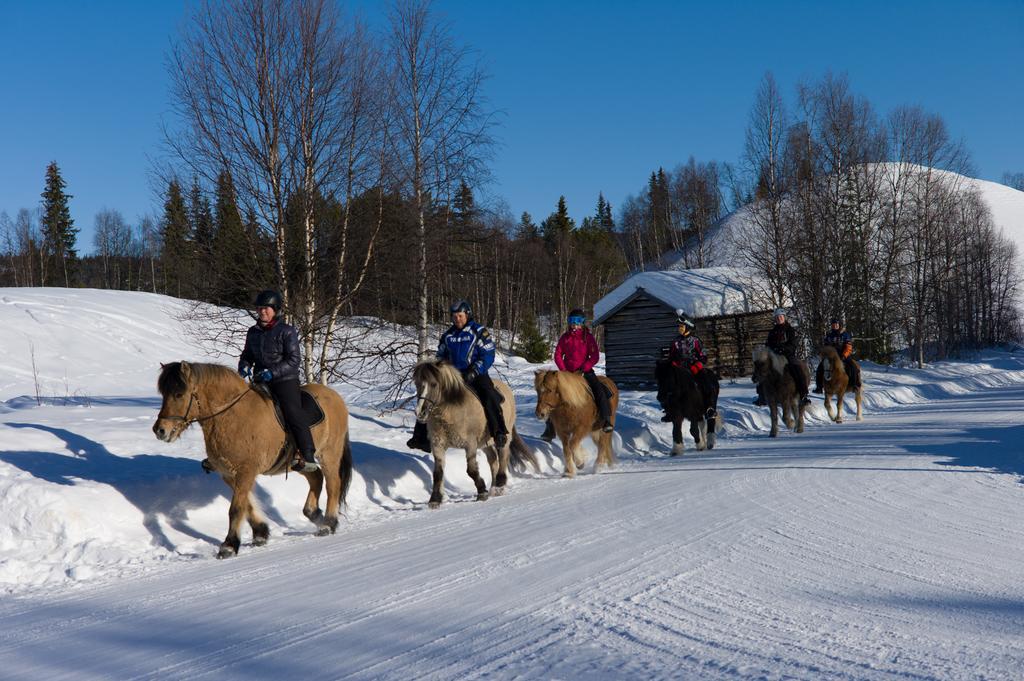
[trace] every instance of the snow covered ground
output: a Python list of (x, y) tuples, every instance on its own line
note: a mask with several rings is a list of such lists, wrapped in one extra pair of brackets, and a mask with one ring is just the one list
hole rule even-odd
[(149, 294), (51, 289), (0, 289), (0, 593), (0, 678), (93, 679), (278, 678), (299, 676), (364, 679), (702, 679), (706, 678), (1019, 679), (1024, 665), (1024, 444), (1024, 357), (993, 351), (969, 363), (943, 363), (920, 371), (867, 365), (865, 421), (829, 424), (819, 402), (804, 434), (767, 438), (767, 414), (749, 404), (753, 394), (748, 379), (723, 384), (724, 431), (715, 450), (669, 458), (670, 433), (649, 393), (623, 393), (616, 443), (621, 463), (611, 472), (561, 479), (560, 449), (537, 440), (531, 364), (503, 357), (497, 369), (516, 389), (520, 430), (542, 458), (542, 473), (513, 478), (507, 495), (478, 504), (457, 456), (449, 456), (446, 505), (427, 511), (431, 459), (403, 447), (413, 420), (409, 411), (380, 414), (374, 392), (335, 386), (350, 402), (356, 476), (338, 535), (316, 539), (300, 510), (306, 484), (296, 476), (260, 479), (258, 494), (271, 523), (271, 543), (222, 562), (213, 557), (227, 524), (227, 490), (219, 478), (201, 473), (202, 441), (198, 429), (169, 446), (149, 431), (160, 403), (154, 387), (160, 361), (210, 359), (180, 333), (180, 302)]

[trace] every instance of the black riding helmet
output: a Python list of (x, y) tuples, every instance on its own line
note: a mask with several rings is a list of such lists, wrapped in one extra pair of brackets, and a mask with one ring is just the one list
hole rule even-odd
[(691, 332), (695, 331), (696, 326), (694, 321), (680, 309), (676, 309), (676, 313), (677, 323), (681, 326), (686, 327)]
[(472, 318), (472, 309), (470, 303), (466, 300), (462, 299), (457, 301), (450, 306), (449, 310), (450, 314), (454, 314), (458, 312), (465, 312), (468, 318)]
[(272, 307), (276, 312), (280, 312), (282, 304), (281, 300), (281, 296), (277, 291), (271, 290), (263, 290), (258, 293), (255, 300), (254, 307)]

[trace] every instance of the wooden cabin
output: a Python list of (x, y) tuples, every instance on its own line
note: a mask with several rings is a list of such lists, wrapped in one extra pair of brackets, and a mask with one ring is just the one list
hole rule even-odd
[(754, 346), (762, 344), (773, 323), (771, 314), (773, 307), (761, 293), (763, 289), (752, 275), (736, 268), (717, 267), (702, 269), (643, 272), (635, 274), (595, 304), (594, 326), (602, 325), (604, 334), (605, 372), (622, 389), (650, 389), (655, 387), (654, 367), (656, 362), (678, 334), (676, 310), (682, 310), (696, 321), (696, 333), (703, 342), (709, 365), (723, 377), (748, 375), (751, 370), (751, 353)]

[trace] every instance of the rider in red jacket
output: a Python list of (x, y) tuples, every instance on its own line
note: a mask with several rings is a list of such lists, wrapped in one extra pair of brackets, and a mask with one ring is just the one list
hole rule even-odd
[[(584, 327), (585, 317), (583, 310), (576, 308), (568, 316), (569, 329), (559, 338), (554, 354), (554, 360), (559, 370), (580, 373), (587, 382), (598, 406), (603, 431), (610, 432), (613, 428), (609, 420), (610, 408), (607, 391), (592, 369), (600, 360), (599, 347), (592, 333)], [(553, 427), (549, 421), (541, 438), (549, 442), (555, 437)]]

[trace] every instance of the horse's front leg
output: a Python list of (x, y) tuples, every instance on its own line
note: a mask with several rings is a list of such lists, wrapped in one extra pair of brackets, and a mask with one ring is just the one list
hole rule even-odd
[(794, 433), (802, 433), (804, 430), (804, 420), (806, 407), (798, 397), (796, 403), (793, 407), (796, 415), (796, 425), (794, 429)]
[(578, 461), (577, 450), (580, 444), (581, 438), (574, 432), (572, 433), (559, 433), (559, 437), (563, 445), (563, 453), (565, 464), (565, 470), (562, 477), (574, 478), (578, 467), (582, 470), (582, 463)]
[(674, 416), (672, 433), (673, 441), (673, 447), (671, 451), (671, 456), (676, 456), (684, 454), (685, 447), (684, 446), (682, 432), (682, 418), (675, 418)]
[(838, 392), (837, 398), (836, 413), (834, 421), (837, 423), (843, 423), (843, 414), (842, 416), (844, 398), (845, 394), (845, 390)]
[(707, 422), (706, 418), (702, 418), (695, 424), (697, 433), (694, 439), (698, 441), (696, 447), (698, 451), (705, 451), (708, 447), (708, 443)]
[(826, 411), (830, 420), (835, 420), (835, 416), (831, 400), (832, 394), (827, 390), (825, 390), (823, 400)]
[(485, 482), (479, 472), (476, 442), (470, 441), (465, 448), (467, 464), (467, 473), (474, 482), (477, 492), (477, 501), (483, 501), (489, 498)]
[(779, 417), (778, 410), (780, 406), (779, 402), (773, 399), (769, 401), (769, 408), (771, 424), (770, 437), (777, 437), (779, 428), (778, 429)]
[(439, 508), (443, 500), (442, 489), (444, 474), (445, 457), (446, 449), (439, 446), (443, 444), (434, 439), (431, 444), (432, 455), (434, 459), (434, 465), (432, 491), (431, 496), (428, 503), (429, 507), (434, 509)]
[(511, 445), (512, 438), (510, 436), (505, 446), (499, 449), (495, 448), (497, 457), (497, 465), (492, 464), (492, 477), (491, 494), (497, 496), (503, 494), (507, 484)]
[(218, 559), (229, 558), (237, 555), (240, 545), (239, 530), (242, 522), (248, 518), (250, 509), (250, 495), (255, 479), (255, 475), (248, 472), (236, 474), (232, 480), (232, 497), (229, 507), (229, 527), (227, 535), (220, 546), (217, 556)]

